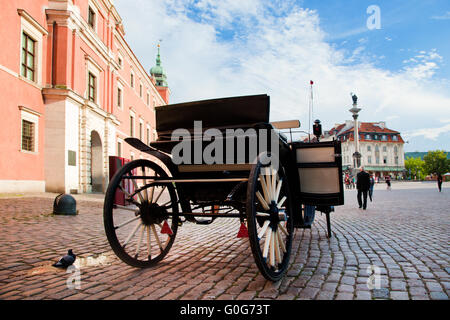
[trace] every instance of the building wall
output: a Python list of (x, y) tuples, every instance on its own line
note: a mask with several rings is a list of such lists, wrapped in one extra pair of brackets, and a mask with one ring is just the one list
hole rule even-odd
[[(0, 192), (8, 192), (44, 190), (44, 146), (45, 109), (41, 89), (46, 80), (45, 68), (46, 60), (45, 49), (47, 45), (47, 37), (45, 27), (45, 18), (42, 14), (42, 5), (37, 1), (14, 0), (10, 1), (2, 1), (0, 7), (0, 19), (2, 23), (0, 30), (1, 51), (0, 58), (0, 95), (2, 102), (2, 116), (0, 122), (0, 135), (2, 139), (0, 146)], [(21, 62), (21, 36), (22, 30), (26, 30), (29, 34), (34, 36), (39, 40), (35, 52), (37, 67), (35, 73), (36, 81), (30, 81), (20, 75)], [(35, 128), (36, 149), (32, 152), (22, 150), (21, 136), (22, 120), (24, 116), (36, 121)], [(17, 9), (27, 5), (27, 16)]]
[[(143, 141), (147, 142), (147, 127), (150, 133), (150, 141), (155, 138), (155, 126), (154, 107), (168, 103), (168, 96), (161, 96), (152, 79), (142, 66), (125, 40), (122, 21), (111, 0), (16, 0), (0, 2), (0, 18), (5, 22), (0, 29), (0, 39), (2, 43), (0, 58), (0, 94), (4, 100), (0, 131), (1, 136), (6, 138), (1, 145), (2, 156), (0, 160), (0, 192), (20, 191), (93, 192), (92, 177), (101, 173), (101, 191), (106, 189), (109, 171), (108, 159), (109, 155), (118, 155), (118, 141), (122, 142), (120, 156), (128, 158), (146, 157), (126, 145), (123, 140), (130, 135), (130, 114), (134, 115), (134, 136), (139, 137), (139, 124), (142, 123)], [(21, 33), (22, 28), (34, 28), (31, 34), (38, 41), (37, 69), (36, 81), (29, 81), (20, 76), (21, 54)], [(21, 152), (21, 119), (24, 113), (36, 120), (38, 132), (36, 152)], [(88, 86), (89, 72), (96, 77), (95, 101), (90, 101)], [(95, 12), (94, 28), (87, 24), (89, 7)], [(118, 88), (122, 89), (122, 99), (119, 107)], [(134, 79), (134, 86), (131, 86), (131, 73)]]

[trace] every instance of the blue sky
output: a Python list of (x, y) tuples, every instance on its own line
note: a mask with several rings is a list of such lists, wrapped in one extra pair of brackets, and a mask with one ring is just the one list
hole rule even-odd
[[(388, 127), (399, 131), (409, 143), (405, 145), (405, 151), (427, 151), (431, 149), (450, 149), (450, 0), (408, 1), (379, 1), (345, 0), (336, 1), (254, 0), (168, 0), (164, 1), (148, 0), (116, 0), (115, 4), (124, 21), (127, 40), (147, 70), (154, 65), (157, 40), (162, 39), (161, 47), (162, 61), (172, 93), (172, 103), (228, 96), (265, 93), (271, 96), (271, 120), (299, 119), (307, 131), (308, 119), (309, 79), (314, 80), (314, 118), (320, 118), (326, 129), (350, 118), (351, 91), (357, 93), (362, 109), (360, 119), (364, 121), (386, 121)], [(381, 29), (369, 30), (366, 23), (370, 15), (366, 10), (371, 4), (380, 7)]]

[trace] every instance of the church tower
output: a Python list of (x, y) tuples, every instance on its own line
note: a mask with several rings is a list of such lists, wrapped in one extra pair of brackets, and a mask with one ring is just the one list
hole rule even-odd
[(169, 100), (170, 90), (167, 83), (167, 77), (163, 68), (161, 65), (160, 49), (160, 45), (158, 43), (158, 51), (156, 59), (156, 66), (155, 66), (150, 69), (150, 73), (152, 77), (152, 79), (159, 93), (166, 103), (169, 104)]

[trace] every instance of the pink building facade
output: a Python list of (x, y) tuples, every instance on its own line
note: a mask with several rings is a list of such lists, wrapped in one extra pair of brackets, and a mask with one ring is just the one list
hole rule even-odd
[(112, 0), (10, 0), (0, 2), (0, 40), (2, 44), (0, 58), (0, 91), (2, 115), (0, 122), (0, 192), (15, 192), (42, 191), (74, 193), (101, 192), (107, 187), (109, 174), (109, 156), (114, 155), (131, 159), (142, 158), (146, 156), (132, 149), (123, 140), (129, 136), (135, 136), (147, 143), (156, 138), (154, 107), (168, 103), (170, 92), (166, 82), (162, 83), (147, 73), (125, 40), (123, 24)]

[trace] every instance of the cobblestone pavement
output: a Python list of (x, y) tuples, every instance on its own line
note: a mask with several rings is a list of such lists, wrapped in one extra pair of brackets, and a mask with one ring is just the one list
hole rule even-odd
[[(384, 185), (377, 185), (374, 194), (374, 202), (370, 202), (366, 211), (357, 208), (355, 190), (345, 190), (346, 204), (337, 208), (332, 215), (333, 238), (327, 239), (325, 216), (319, 213), (311, 230), (296, 230), (290, 267), (285, 277), (276, 283), (265, 280), (259, 273), (252, 256), (248, 240), (235, 238), (239, 228), (238, 219), (217, 219), (213, 224), (205, 226), (186, 223), (179, 229), (174, 245), (166, 258), (155, 267), (142, 270), (125, 265), (112, 253), (104, 233), (102, 215), (102, 195), (77, 195), (79, 216), (55, 216), (51, 214), (54, 194), (18, 195), (10, 197), (0, 194), (0, 299), (287, 299), (395, 299), (448, 299), (450, 292), (449, 235), (449, 221), (450, 186), (445, 182), (442, 194), (438, 192), (435, 183), (393, 183), (392, 191), (387, 191)], [(70, 248), (77, 254), (80, 267), (80, 289), (69, 289), (66, 282), (73, 274), (49, 266)], [(380, 288), (371, 290), (366, 285), (370, 275), (368, 269), (372, 264), (380, 274)]]

